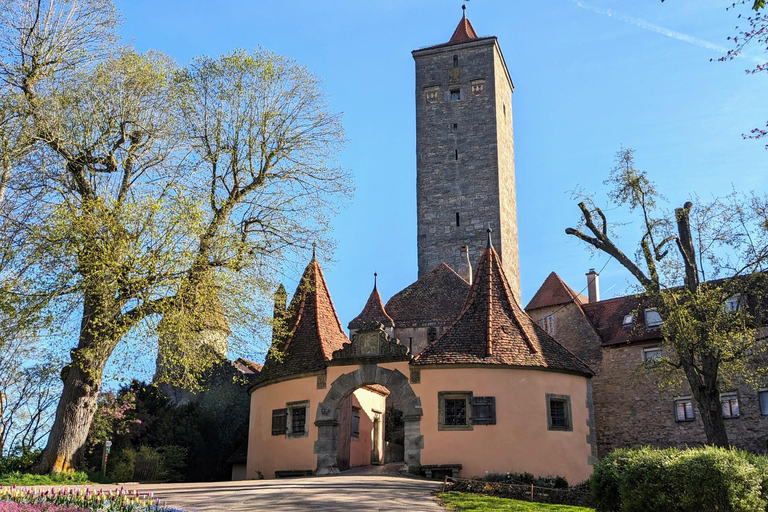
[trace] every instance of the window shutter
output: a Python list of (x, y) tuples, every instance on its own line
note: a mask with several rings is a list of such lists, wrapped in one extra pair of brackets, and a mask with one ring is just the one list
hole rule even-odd
[(353, 410), (352, 414), (351, 423), (351, 437), (355, 438), (359, 438), (359, 432), (360, 414), (359, 410)]
[(277, 409), (272, 411), (272, 435), (282, 435), (286, 434), (287, 409)]
[(472, 412), (472, 423), (476, 425), (492, 425), (496, 424), (496, 420), (495, 397), (473, 397), (471, 402)]

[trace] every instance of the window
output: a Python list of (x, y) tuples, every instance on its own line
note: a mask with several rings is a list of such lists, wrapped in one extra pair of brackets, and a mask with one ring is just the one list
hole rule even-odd
[(655, 308), (649, 308), (645, 310), (645, 322), (648, 329), (657, 327), (663, 323), (663, 321), (661, 317)]
[(309, 401), (302, 401), (300, 402), (287, 403), (287, 431), (286, 433), (289, 438), (308, 437), (308, 428), (307, 421), (309, 414)]
[(737, 294), (727, 299), (724, 305), (725, 312), (736, 312), (740, 308), (741, 302), (741, 294)]
[(459, 212), (456, 212), (456, 226), (459, 227), (460, 225), (460, 216)]
[(738, 396), (736, 392), (730, 392), (726, 393), (722, 393), (720, 396), (723, 418), (735, 418), (740, 416), (739, 407)]
[(456, 148), (455, 153), (455, 160), (458, 160), (458, 151)]
[(693, 421), (694, 419), (693, 406), (692, 402), (691, 397), (683, 397), (678, 399), (674, 401), (675, 413), (675, 418), (677, 422)]
[(555, 332), (555, 315), (550, 315), (541, 319), (541, 327), (550, 335), (554, 336)]
[(634, 314), (628, 314), (623, 316), (622, 327), (629, 327), (633, 325), (634, 321)]
[(457, 131), (458, 127), (458, 125), (459, 124), (455, 123), (453, 125), (453, 131)]
[(661, 352), (661, 348), (657, 346), (649, 347), (643, 348), (643, 361), (652, 361), (658, 359), (662, 356)]
[(287, 428), (286, 423), (287, 413), (287, 409), (283, 408), (284, 409), (277, 409), (272, 411), (272, 435), (282, 435), (286, 434)]
[(438, 392), (438, 430), (472, 430), (472, 424), (470, 420), (472, 413), (471, 405), (472, 401), (472, 392)]
[(472, 397), (471, 402), (471, 410), (472, 412), (471, 421), (473, 425), (496, 425), (496, 418), (495, 397)]
[(434, 327), (429, 327), (427, 333), (427, 338), (430, 343), (436, 340), (437, 336), (437, 329)]
[(460, 89), (452, 89), (450, 92), (450, 100), (453, 101), (459, 101), (461, 98)]
[(758, 393), (761, 415), (768, 415), (768, 389), (761, 389)]
[(453, 57), (453, 67), (456, 68), (458, 67), (458, 57), (459, 56), (455, 55)]
[(361, 409), (354, 406), (352, 410), (351, 425), (350, 431), (351, 433), (351, 438), (355, 439), (359, 439), (360, 410)]
[(546, 401), (548, 430), (573, 431), (572, 421), (570, 396), (566, 395), (546, 394)]

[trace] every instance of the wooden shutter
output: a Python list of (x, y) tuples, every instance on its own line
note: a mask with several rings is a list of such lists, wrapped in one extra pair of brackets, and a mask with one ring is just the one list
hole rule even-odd
[(277, 409), (272, 411), (272, 435), (282, 435), (286, 434), (287, 409)]
[(471, 401), (472, 415), (472, 423), (475, 425), (496, 425), (496, 420), (495, 397), (491, 396), (492, 397), (472, 397)]
[(351, 437), (355, 438), (359, 438), (360, 409), (353, 409), (352, 413), (351, 422)]

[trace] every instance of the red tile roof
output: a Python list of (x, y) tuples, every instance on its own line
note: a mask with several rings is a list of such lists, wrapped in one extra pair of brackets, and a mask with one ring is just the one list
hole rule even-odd
[(386, 303), (386, 311), (398, 327), (407, 327), (434, 324), (450, 324), (458, 317), (470, 287), (468, 282), (461, 277), (444, 262), (436, 267), (417, 281), (396, 294)]
[(394, 327), (394, 322), (391, 316), (387, 314), (376, 285), (374, 283), (374, 287), (361, 313), (348, 324), (348, 329), (358, 329), (373, 322), (379, 322), (386, 327)]
[[(321, 269), (314, 257), (306, 268), (291, 302), (287, 309), (284, 328), (287, 333), (284, 347), (277, 347), (282, 354), (282, 358), (275, 357), (270, 353), (267, 357), (261, 376), (261, 381), (324, 369), (335, 350), (341, 349), (344, 343), (350, 342), (343, 330), (336, 312)], [(277, 341), (273, 339), (273, 349)]]
[(525, 308), (526, 311), (539, 308), (558, 305), (575, 301), (582, 304), (589, 302), (587, 298), (571, 289), (555, 272), (551, 272), (534, 296)]
[(449, 44), (455, 44), (467, 42), (478, 39), (479, 38), (468, 18), (463, 16), (448, 43)]
[(414, 360), (415, 365), (444, 364), (480, 364), (531, 367), (574, 373), (590, 376), (594, 374), (587, 365), (552, 338), (525, 313), (517, 302), (502, 269), (500, 257), (492, 247), (484, 251), (479, 263), (476, 275), (463, 308), (457, 320), (435, 341), (424, 349)]
[(263, 368), (263, 365), (254, 362), (243, 358), (238, 358), (232, 363), (235, 368), (242, 373), (247, 374), (256, 374), (260, 373)]
[[(645, 328), (644, 309), (651, 306), (646, 303), (647, 299), (640, 295), (630, 295), (582, 305), (584, 313), (589, 319), (602, 340), (602, 346), (609, 346), (637, 342), (661, 340), (660, 328)], [(632, 326), (623, 326), (624, 316), (634, 314)]]

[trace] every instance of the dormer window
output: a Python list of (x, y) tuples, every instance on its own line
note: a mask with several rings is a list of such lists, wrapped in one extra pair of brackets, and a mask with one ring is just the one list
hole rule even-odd
[(645, 320), (646, 328), (651, 329), (660, 326), (663, 322), (662, 318), (655, 308), (649, 308), (645, 310)]
[(633, 325), (634, 321), (634, 314), (627, 314), (623, 316), (622, 327), (629, 327)]
[(736, 294), (725, 301), (724, 308), (727, 313), (733, 313), (737, 311), (740, 307), (741, 303), (741, 294)]

